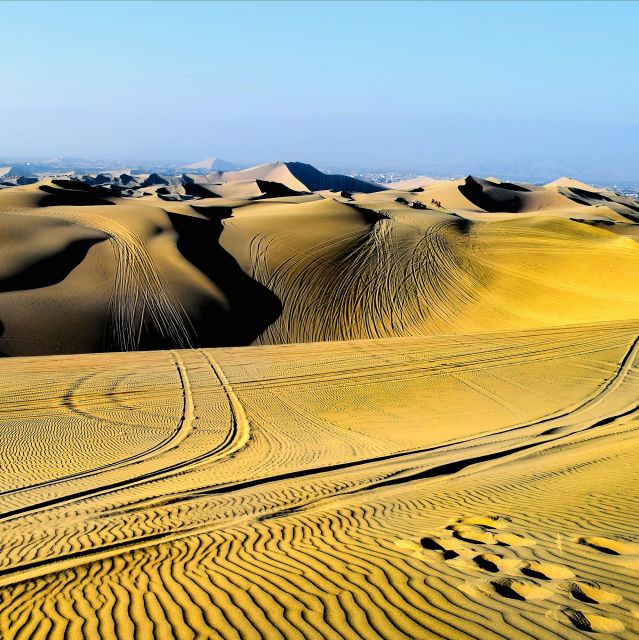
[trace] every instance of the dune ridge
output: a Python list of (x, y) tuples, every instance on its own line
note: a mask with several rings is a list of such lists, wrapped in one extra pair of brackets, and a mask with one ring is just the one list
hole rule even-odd
[[(428, 185), (419, 191), (314, 191), (285, 177), (321, 174), (322, 189), (333, 178), (301, 163), (276, 163), (225, 174), (216, 187), (209, 176), (147, 178), (149, 196), (125, 197), (106, 177), (97, 184), (55, 179), (0, 191), (0, 221), (6, 230), (5, 257), (0, 265), (0, 351), (9, 356), (123, 350), (263, 344), (483, 332), (634, 318), (639, 315), (635, 285), (639, 272), (636, 233), (639, 202), (604, 191), (587, 191), (561, 180), (556, 186), (517, 185), (474, 178)], [(190, 186), (203, 189), (209, 196), (167, 200)], [(31, 238), (26, 256), (19, 246), (28, 228)], [(51, 220), (61, 220), (71, 225), (51, 228)], [(426, 203), (425, 210), (411, 206), (416, 200)], [(56, 279), (47, 269), (56, 264)], [(99, 240), (109, 239), (110, 251)], [(69, 324), (69, 309), (77, 311)]]
[(246, 169), (182, 176), (103, 174), (4, 185), (0, 193), (0, 352), (0, 412), (0, 637), (4, 640), (258, 638), (628, 640), (639, 637), (639, 539), (633, 519), (639, 505), (639, 296), (638, 200), (565, 179), (541, 186), (478, 178), (377, 186), (323, 173), (304, 163), (271, 163)]

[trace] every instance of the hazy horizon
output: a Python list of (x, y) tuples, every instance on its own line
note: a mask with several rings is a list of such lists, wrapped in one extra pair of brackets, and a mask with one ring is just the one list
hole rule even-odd
[(0, 107), (0, 121), (6, 123), (0, 143), (0, 158), (63, 156), (166, 162), (187, 162), (213, 155), (241, 164), (296, 159), (317, 165), (411, 169), (438, 167), (504, 169), (550, 167), (584, 177), (627, 180), (639, 174), (635, 143), (639, 136), (639, 89), (632, 83), (637, 59), (632, 38), (639, 10), (637, 3), (513, 3), (303, 3), (120, 3), (116, 2), (39, 4), (4, 2), (2, 36), (7, 51), (19, 52), (16, 63), (4, 66), (5, 81), (10, 88)]

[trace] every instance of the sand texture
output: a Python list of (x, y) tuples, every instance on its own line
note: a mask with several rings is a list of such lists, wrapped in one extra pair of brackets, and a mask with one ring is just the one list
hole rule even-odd
[[(279, 344), (516, 330), (639, 318), (638, 201), (567, 179), (539, 187), (472, 178), (426, 185), (418, 192), (367, 186), (366, 193), (329, 188), (352, 178), (326, 175), (302, 163), (274, 163), (240, 171), (188, 177), (121, 176), (96, 185), (76, 180), (45, 180), (26, 186), (9, 186), (0, 190), (0, 353), (11, 356), (45, 355), (113, 351)], [(177, 193), (196, 187), (205, 191), (203, 197)], [(124, 196), (123, 185), (138, 184), (132, 197)], [(173, 195), (161, 195), (159, 189), (174, 189)], [(426, 208), (411, 207), (418, 199)]]
[(0, 522), (0, 636), (4, 638), (259, 638), (528, 638), (635, 637), (639, 630), (639, 538), (634, 524), (638, 506), (639, 333), (635, 322), (615, 322), (516, 332), (258, 347), (9, 359), (0, 368), (2, 415)]
[(142, 176), (6, 185), (0, 191), (0, 352), (0, 400), (0, 640), (336, 639), (631, 640), (639, 637), (639, 246), (636, 242), (637, 201), (565, 178), (540, 187), (476, 178), (368, 188), (296, 163), (275, 163), (246, 170), (191, 177)]

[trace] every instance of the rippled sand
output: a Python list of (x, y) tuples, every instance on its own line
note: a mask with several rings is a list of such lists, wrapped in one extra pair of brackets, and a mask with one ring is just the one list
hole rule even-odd
[(0, 361), (2, 438), (0, 442), (0, 638), (545, 638), (635, 638), (639, 633), (639, 539), (636, 528), (638, 505), (639, 328), (633, 320), (518, 331), (235, 348), (21, 358)]

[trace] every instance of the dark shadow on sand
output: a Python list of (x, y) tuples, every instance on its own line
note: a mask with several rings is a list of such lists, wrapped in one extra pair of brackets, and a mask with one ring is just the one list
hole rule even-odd
[(520, 211), (524, 202), (518, 193), (530, 191), (524, 187), (508, 183), (497, 184), (471, 176), (468, 176), (465, 180), (465, 184), (459, 186), (458, 188), (462, 195), (475, 205), (485, 211), (493, 213), (500, 212), (516, 213)]
[[(243, 271), (235, 259), (219, 244), (223, 228), (222, 220), (231, 216), (231, 209), (215, 208), (215, 217), (205, 220), (168, 212), (168, 216), (178, 236), (177, 247), (181, 254), (211, 280), (224, 294), (228, 302), (228, 307), (212, 300), (205, 302), (201, 308), (195, 331), (194, 342), (196, 346), (238, 346), (250, 344), (271, 324), (279, 317), (282, 307), (278, 297)], [(211, 209), (203, 208), (207, 217), (211, 216)]]
[(40, 206), (44, 207), (53, 206), (84, 206), (107, 205), (112, 205), (116, 204), (104, 198), (109, 197), (117, 197), (118, 194), (101, 187), (92, 187), (77, 181), (57, 180), (53, 181), (57, 186), (42, 185), (38, 188), (46, 194), (40, 202)]
[(87, 238), (70, 242), (65, 249), (53, 255), (47, 256), (32, 263), (18, 274), (4, 278), (0, 278), (0, 293), (41, 288), (56, 284), (62, 281), (83, 261), (91, 246), (103, 241), (107, 238)]

